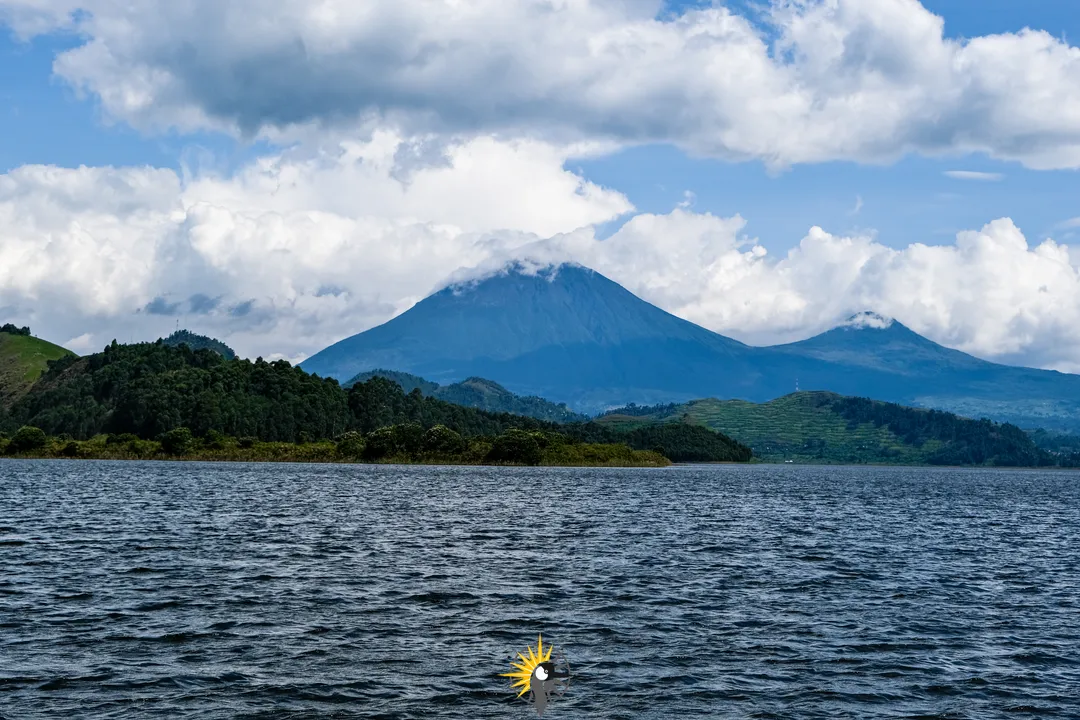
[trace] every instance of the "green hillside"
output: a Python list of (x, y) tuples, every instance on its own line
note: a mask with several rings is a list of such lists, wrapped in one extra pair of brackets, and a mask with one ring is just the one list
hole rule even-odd
[[(586, 423), (559, 424), (516, 414), (492, 412), (451, 403), (416, 392), (405, 393), (398, 384), (377, 376), (344, 390), (336, 380), (318, 377), (284, 361), (228, 359), (209, 349), (194, 350), (185, 343), (175, 348), (160, 341), (133, 345), (110, 344), (103, 352), (81, 358), (71, 357), (55, 362), (27, 393), (0, 414), (0, 430), (10, 438), (6, 449), (14, 454), (49, 444), (41, 438), (67, 436), (72, 443), (107, 436), (167, 444), (174, 433), (185, 435), (184, 449), (197, 439), (210, 451), (241, 444), (332, 442), (366, 447), (368, 460), (400, 457), (421, 462), (442, 455), (457, 457), (467, 441), (479, 454), (474, 460), (559, 464), (654, 464), (672, 461), (749, 461), (750, 449), (704, 427), (681, 424), (628, 432)], [(96, 449), (94, 457), (109, 457)], [(31, 435), (42, 441), (30, 445)]]
[(216, 339), (207, 336), (196, 334), (185, 329), (178, 330), (166, 338), (162, 339), (163, 344), (174, 347), (185, 344), (193, 350), (208, 349), (218, 353), (227, 359), (233, 359), (237, 356), (234, 351), (224, 343)]
[(644, 408), (632, 406), (611, 412), (597, 420), (602, 424), (626, 430), (660, 422), (684, 422), (707, 426), (751, 447), (755, 457), (767, 461), (842, 463), (1043, 465), (1055, 462), (1038, 448), (1024, 432), (1011, 425), (972, 420), (944, 412), (909, 408), (899, 405), (820, 392), (800, 392), (760, 404), (736, 400), (703, 399), (684, 404)]
[(587, 421), (589, 417), (573, 412), (563, 403), (555, 403), (540, 397), (516, 395), (497, 383), (483, 378), (471, 377), (457, 383), (443, 386), (413, 374), (397, 371), (379, 369), (358, 374), (343, 386), (347, 388), (375, 377), (383, 377), (400, 385), (406, 393), (419, 389), (422, 394), (458, 405), (499, 413), (510, 413), (556, 423), (574, 423)]
[(48, 362), (69, 355), (74, 355), (70, 351), (41, 339), (19, 332), (0, 332), (0, 406), (9, 406), (18, 398), (25, 394), (36, 380), (46, 371)]

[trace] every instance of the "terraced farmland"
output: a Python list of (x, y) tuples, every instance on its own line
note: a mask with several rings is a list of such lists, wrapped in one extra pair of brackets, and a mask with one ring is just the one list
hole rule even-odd
[(752, 448), (757, 459), (769, 461), (852, 463), (923, 463), (944, 444), (931, 439), (918, 445), (906, 442), (886, 427), (869, 422), (858, 424), (850, 422), (833, 410), (831, 401), (840, 396), (818, 392), (800, 392), (761, 404), (738, 400), (705, 399), (689, 402), (663, 414), (641, 416), (611, 415), (600, 418), (600, 422), (628, 428), (660, 421), (682, 421), (700, 424), (722, 432)]

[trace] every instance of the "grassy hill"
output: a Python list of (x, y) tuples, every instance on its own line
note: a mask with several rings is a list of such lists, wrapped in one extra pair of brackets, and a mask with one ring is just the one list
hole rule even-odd
[(761, 460), (830, 463), (966, 464), (1033, 465), (1052, 462), (1019, 427), (972, 420), (944, 412), (903, 407), (899, 405), (820, 392), (800, 392), (760, 404), (743, 401), (699, 400), (684, 404), (642, 408), (633, 406), (616, 410), (598, 419), (598, 423), (626, 430), (663, 422), (682, 422), (701, 425), (723, 433), (751, 447), (755, 456)]
[(9, 406), (28, 391), (32, 385), (47, 369), (47, 363), (73, 353), (66, 349), (35, 337), (18, 333), (0, 332), (0, 406)]

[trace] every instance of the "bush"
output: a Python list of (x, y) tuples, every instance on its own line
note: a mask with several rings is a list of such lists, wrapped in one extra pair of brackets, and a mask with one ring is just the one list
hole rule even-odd
[(29, 327), (18, 327), (10, 323), (6, 323), (2, 326), (0, 326), (0, 332), (16, 335), (29, 336), (31, 335), (31, 331)]
[(351, 431), (341, 436), (338, 441), (336, 446), (337, 454), (343, 458), (354, 459), (362, 457), (364, 453), (366, 444), (362, 433)]
[(208, 430), (203, 439), (203, 446), (208, 449), (215, 450), (224, 450), (228, 447), (230, 439), (227, 435), (215, 430)]
[(140, 439), (137, 436), (131, 433), (123, 433), (117, 435), (111, 434), (106, 437), (106, 445), (112, 446), (110, 445), (127, 444)]
[(512, 429), (496, 438), (489, 453), (484, 461), (490, 463), (532, 465), (538, 465), (542, 458), (542, 452), (539, 442), (533, 433)]
[(465, 449), (465, 443), (461, 435), (455, 431), (443, 425), (436, 425), (425, 432), (422, 442), (423, 448), (425, 452), (443, 455), (458, 455)]
[(60, 455), (67, 457), (77, 457), (80, 452), (80, 444), (75, 441), (70, 441), (63, 446), (63, 447), (60, 451)]
[(253, 447), (258, 442), (257, 438), (250, 436), (246, 436), (240, 438), (238, 442), (239, 447), (243, 449), (249, 449)]
[(15, 434), (8, 443), (7, 452), (14, 454), (30, 452), (44, 448), (48, 444), (48, 439), (44, 431), (36, 427), (30, 426), (22, 426)]
[(168, 454), (173, 455), (183, 455), (191, 452), (194, 446), (194, 437), (189, 428), (181, 427), (169, 431), (161, 435), (159, 439), (163, 451)]
[(370, 460), (377, 460), (394, 457), (412, 457), (418, 455), (422, 450), (425, 433), (422, 427), (416, 423), (408, 423), (380, 428), (369, 434), (365, 440), (364, 458)]

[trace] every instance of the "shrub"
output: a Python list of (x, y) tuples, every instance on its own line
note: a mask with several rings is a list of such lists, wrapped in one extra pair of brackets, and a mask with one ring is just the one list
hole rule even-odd
[(137, 436), (131, 433), (116, 434), (118, 435), (111, 434), (106, 437), (106, 445), (110, 445), (127, 444), (140, 439)]
[(79, 455), (81, 445), (76, 441), (68, 441), (60, 451), (60, 455), (67, 457), (75, 457)]
[(521, 430), (511, 429), (495, 439), (490, 451), (485, 459), (487, 463), (538, 465), (542, 458), (542, 451), (539, 443), (534, 434)]
[(22, 426), (15, 434), (8, 443), (7, 451), (10, 453), (21, 453), (30, 452), (44, 448), (48, 444), (48, 439), (44, 431), (36, 427), (30, 426)]
[(216, 430), (208, 430), (203, 439), (203, 444), (205, 448), (213, 450), (223, 450), (228, 447), (230, 438), (226, 435)]
[(161, 435), (159, 439), (163, 451), (168, 454), (173, 455), (183, 455), (189, 453), (193, 449), (194, 443), (194, 437), (189, 428), (181, 427), (169, 431)]
[(422, 442), (423, 451), (441, 455), (456, 455), (461, 453), (465, 447), (465, 442), (459, 433), (443, 425), (436, 425), (425, 432)]
[(240, 438), (238, 442), (239, 447), (243, 449), (249, 449), (253, 447), (258, 442), (257, 438), (250, 436), (246, 436)]
[(378, 428), (366, 437), (364, 455), (365, 459), (376, 460), (392, 457), (411, 457), (420, 454), (425, 433), (422, 427), (417, 422)]
[(341, 436), (336, 445), (337, 454), (343, 458), (354, 459), (362, 457), (364, 453), (366, 444), (362, 433), (353, 431), (350, 431)]

